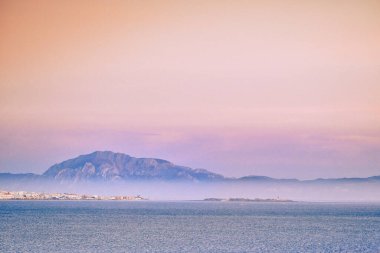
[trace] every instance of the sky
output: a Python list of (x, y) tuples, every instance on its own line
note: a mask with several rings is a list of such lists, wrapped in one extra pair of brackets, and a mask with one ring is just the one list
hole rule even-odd
[(348, 1), (253, 1), (211, 1), (116, 1), (81, 0), (77, 1), (23, 1), (1, 0), (0, 5), (0, 172), (28, 172), (41, 173), (55, 163), (97, 150), (109, 150), (126, 153), (138, 157), (156, 157), (195, 168), (204, 168), (227, 176), (262, 175), (280, 178), (357, 177), (380, 175), (380, 1)]

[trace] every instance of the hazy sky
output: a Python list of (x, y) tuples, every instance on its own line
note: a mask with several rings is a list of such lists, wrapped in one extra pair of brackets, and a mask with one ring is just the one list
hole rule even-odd
[(180, 1), (23, 1), (1, 0), (0, 5), (0, 172), (42, 172), (56, 162), (96, 150), (109, 150), (127, 153), (139, 157), (157, 157), (196, 168), (205, 168), (228, 176), (257, 175), (304, 178), (380, 175), (380, 1)]

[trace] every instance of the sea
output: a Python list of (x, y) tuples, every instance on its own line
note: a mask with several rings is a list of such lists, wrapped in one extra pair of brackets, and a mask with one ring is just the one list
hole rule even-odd
[(302, 202), (280, 203), (181, 201), (30, 201), (0, 201), (0, 252), (60, 252), (64, 253), (85, 252), (217, 252), (370, 252), (380, 252), (380, 203), (310, 203)]

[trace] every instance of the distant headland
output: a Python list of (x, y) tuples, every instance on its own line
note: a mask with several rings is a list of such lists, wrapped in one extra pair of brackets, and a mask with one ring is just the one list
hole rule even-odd
[(294, 202), (296, 201), (285, 199), (275, 198), (269, 199), (265, 199), (257, 198), (253, 199), (245, 198), (230, 198), (226, 199), (220, 198), (207, 198), (202, 201), (209, 201), (226, 202)]

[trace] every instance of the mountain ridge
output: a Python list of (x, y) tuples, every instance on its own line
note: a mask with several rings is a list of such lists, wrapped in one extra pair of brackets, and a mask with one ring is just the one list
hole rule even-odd
[(137, 158), (121, 153), (116, 153), (109, 151), (95, 151), (95, 152), (64, 161), (52, 166), (46, 171), (42, 175), (49, 178), (53, 178), (56, 180), (72, 180), (76, 181), (91, 180), (152, 180), (170, 180), (199, 181), (220, 180), (225, 178), (223, 176), (206, 170), (198, 169), (194, 169), (184, 166), (176, 165), (166, 160), (154, 158)]
[(193, 169), (189, 167), (174, 164), (167, 160), (155, 158), (139, 158), (133, 157), (127, 154), (109, 151), (96, 151), (91, 153), (78, 156), (55, 164), (50, 167), (41, 175), (30, 173), (22, 173), (18, 174), (6, 173), (0, 173), (0, 179), (5, 180), (21, 180), (19, 181), (48, 179), (56, 181), (72, 181), (76, 182), (83, 181), (131, 181), (146, 180), (169, 181), (211, 182), (241, 182), (264, 183), (349, 183), (376, 182), (380, 182), (380, 176), (374, 176), (363, 178), (319, 178), (310, 180), (288, 179), (280, 179), (264, 176), (251, 175), (238, 178), (226, 177), (220, 174), (214, 173), (204, 169)]

